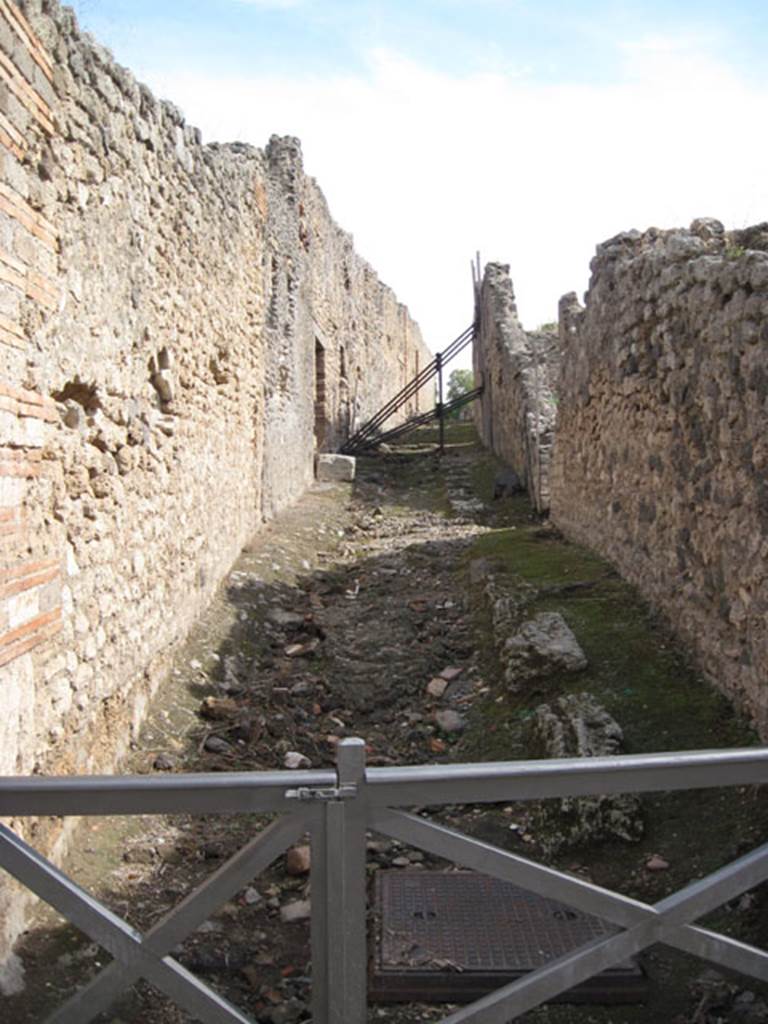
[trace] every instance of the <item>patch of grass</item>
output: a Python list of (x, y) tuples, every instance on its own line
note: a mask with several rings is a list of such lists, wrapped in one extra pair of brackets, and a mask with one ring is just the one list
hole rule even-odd
[[(561, 613), (577, 637), (590, 663), (584, 672), (556, 674), (516, 694), (501, 694), (502, 702), (494, 705), (496, 717), (519, 723), (539, 704), (569, 692), (591, 691), (623, 725), (628, 752), (753, 745), (757, 742), (756, 735), (725, 698), (696, 672), (668, 630), (631, 585), (620, 579), (608, 563), (589, 551), (537, 526), (521, 524), (521, 511), (513, 499), (511, 513), (519, 524), (487, 534), (476, 541), (469, 558), (489, 558), (504, 571), (516, 574), (535, 586), (540, 594), (527, 609), (527, 616), (553, 611)], [(487, 646), (493, 648), (489, 616), (479, 614)]]

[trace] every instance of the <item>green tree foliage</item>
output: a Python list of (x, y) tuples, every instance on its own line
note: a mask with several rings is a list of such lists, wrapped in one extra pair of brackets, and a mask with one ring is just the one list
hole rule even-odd
[[(456, 369), (451, 372), (448, 382), (446, 402), (450, 402), (458, 398), (474, 389), (474, 379), (473, 372), (468, 369)], [(451, 414), (454, 418), (458, 418), (462, 410), (460, 409), (455, 411)]]
[(474, 381), (473, 372), (468, 369), (456, 369), (451, 372), (448, 380), (447, 401), (451, 401), (474, 389)]

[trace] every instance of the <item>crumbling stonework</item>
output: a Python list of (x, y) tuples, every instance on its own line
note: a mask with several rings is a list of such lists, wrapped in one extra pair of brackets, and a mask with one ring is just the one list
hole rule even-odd
[(519, 474), (536, 509), (545, 512), (549, 506), (549, 468), (556, 409), (553, 386), (557, 371), (558, 343), (554, 331), (525, 332), (519, 322), (508, 266), (492, 263), (487, 265), (478, 298), (477, 327), (473, 352), (475, 383), (484, 387), (483, 396), (474, 406), (475, 421), (483, 443), (498, 455)]
[(511, 691), (517, 691), (534, 681), (561, 672), (577, 672), (587, 668), (587, 659), (575, 636), (561, 614), (556, 612), (542, 612), (527, 620), (503, 644), (501, 657), (504, 667), (504, 680)]
[[(273, 138), (264, 152), (245, 145), (206, 146), (173, 105), (159, 102), (99, 45), (79, 31), (73, 13), (53, 0), (0, 1), (0, 158), (0, 774), (89, 772), (111, 770), (137, 729), (174, 645), (183, 638), (250, 535), (312, 481), (315, 451), (330, 450), (431, 358), (408, 312), (353, 249), (351, 238), (334, 224), (317, 184), (305, 175), (297, 140)], [(16, 904), (0, 906), (0, 946), (21, 926)], [(52, 850), (56, 838), (39, 827), (36, 844)], [(434, 404), (426, 390), (415, 397), (412, 411)]]
[(558, 387), (558, 422), (552, 474), (552, 518), (564, 534), (603, 553), (666, 615), (692, 649), (710, 680), (745, 706), (768, 737), (768, 690), (764, 674), (768, 658), (768, 509), (766, 409), (768, 398), (768, 225), (727, 234), (717, 221), (699, 220), (686, 230), (625, 233), (598, 247), (584, 309), (569, 295), (561, 303), (562, 370)]
[[(580, 844), (610, 840), (637, 841), (642, 838), (644, 830), (640, 800), (632, 794), (617, 794), (543, 801), (539, 807), (534, 829), (540, 843), (549, 855)], [(610, 757), (623, 753), (623, 732), (620, 726), (592, 694), (584, 692), (560, 697), (553, 705), (543, 704), (537, 708), (532, 724), (531, 751), (534, 757), (563, 758), (588, 757)]]

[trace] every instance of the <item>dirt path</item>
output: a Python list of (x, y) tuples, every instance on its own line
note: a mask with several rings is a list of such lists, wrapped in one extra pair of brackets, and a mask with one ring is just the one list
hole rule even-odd
[[(600, 560), (564, 542), (531, 515), (524, 497), (492, 502), (493, 460), (476, 448), (470, 429), (458, 426), (444, 458), (422, 452), (361, 460), (355, 488), (319, 487), (255, 539), (237, 563), (213, 605), (182, 651), (127, 771), (259, 770), (298, 765), (330, 768), (339, 737), (364, 736), (372, 765), (528, 757), (528, 720), (538, 703), (589, 688), (622, 723), (630, 751), (740, 745), (755, 741), (726, 705), (700, 682), (636, 596)], [(279, 1024), (308, 1019), (308, 922), (282, 923), (286, 906), (309, 900), (308, 878), (298, 860), (289, 872), (282, 859), (193, 935), (177, 956), (259, 1022)], [(262, 823), (256, 818), (178, 818), (101, 821), (85, 826), (70, 871), (139, 929), (145, 927), (244, 844)], [(766, 823), (765, 807), (753, 791), (650, 797), (644, 804), (645, 834), (640, 844), (610, 843), (549, 856), (553, 863), (646, 900), (658, 898), (757, 843)], [(706, 966), (653, 951), (643, 962), (652, 982), (648, 1005), (612, 1009), (552, 1007), (526, 1015), (526, 1021), (557, 1024), (766, 1021), (768, 1014), (757, 987), (735, 978), (701, 978)], [(564, 613), (589, 658), (589, 668), (576, 678), (558, 674), (523, 693), (509, 693), (500, 676), (483, 589), (490, 571), (500, 582), (524, 580), (535, 591), (534, 610)], [(0, 1001), (0, 1022), (32, 1024), (105, 961), (100, 952), (49, 914), (41, 916), (21, 952), (29, 976), (25, 994)], [(546, 857), (547, 842), (530, 807), (449, 808), (441, 819), (503, 846)], [(143, 987), (100, 1020), (114, 1024), (178, 1024), (189, 1019)], [(418, 871), (444, 863), (371, 836), (368, 867)], [(722, 911), (715, 924), (753, 939), (761, 937), (761, 891)], [(445, 1007), (371, 1007), (370, 1020), (393, 1024), (442, 1018)], [(663, 856), (669, 869), (653, 873), (645, 867), (654, 855)], [(440, 697), (426, 690), (431, 679), (448, 683)]]

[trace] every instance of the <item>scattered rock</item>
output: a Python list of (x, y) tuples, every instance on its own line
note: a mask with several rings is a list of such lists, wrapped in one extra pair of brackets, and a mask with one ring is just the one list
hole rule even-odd
[(171, 771), (177, 766), (178, 762), (177, 758), (167, 753), (160, 753), (155, 758), (153, 762), (153, 768), (158, 771)]
[(463, 668), (459, 667), (447, 667), (440, 672), (440, 678), (449, 683), (458, 678), (463, 673)]
[(313, 655), (319, 646), (320, 642), (319, 638), (316, 637), (304, 643), (296, 643), (288, 645), (285, 649), (286, 656), (290, 658), (305, 657)]
[(260, 892), (255, 887), (247, 887), (243, 894), (243, 899), (246, 904), (250, 906), (255, 906), (262, 902), (263, 898)]
[(294, 770), (299, 769), (307, 769), (311, 767), (311, 762), (309, 758), (297, 751), (288, 751), (285, 755), (283, 762), (285, 768)]
[(523, 683), (561, 671), (577, 672), (587, 667), (587, 660), (572, 631), (559, 613), (545, 612), (524, 623), (517, 634), (507, 639), (503, 646), (502, 657), (505, 664), (505, 680), (511, 688), (516, 689)]
[(555, 758), (612, 756), (621, 752), (623, 743), (623, 732), (619, 724), (596, 699), (591, 693), (584, 692), (561, 697), (552, 705), (543, 704), (536, 709), (534, 722), (533, 753)]
[(282, 906), (280, 910), (280, 914), (281, 920), (285, 923), (293, 923), (309, 919), (311, 916), (311, 900), (300, 900), (298, 901), (293, 901)]
[(434, 677), (427, 685), (426, 690), (428, 695), (436, 699), (440, 699), (443, 695), (448, 686), (448, 682), (445, 678)]
[(646, 862), (645, 865), (646, 870), (653, 872), (659, 872), (668, 870), (670, 866), (669, 862), (659, 855), (654, 853)]
[[(570, 846), (588, 842), (619, 839), (631, 842), (639, 841), (644, 831), (639, 798), (630, 794), (619, 794), (546, 801), (541, 804), (537, 814), (534, 829), (543, 848), (551, 854)], [(621, 752), (623, 736), (620, 726), (590, 693), (580, 693), (559, 698), (553, 705), (542, 705), (536, 709), (532, 728), (531, 755), (558, 758), (610, 756)]]
[(456, 711), (449, 709), (436, 712), (435, 716), (435, 720), (438, 726), (444, 733), (451, 734), (463, 732), (467, 725), (466, 719)]
[(202, 701), (199, 712), (202, 717), (209, 720), (218, 721), (230, 719), (238, 714), (239, 707), (236, 701), (229, 697), (223, 698), (208, 696)]
[(311, 867), (311, 849), (309, 845), (301, 845), (288, 850), (286, 857), (286, 869), (288, 874), (292, 876), (299, 876), (309, 874)]
[(507, 639), (519, 626), (525, 609), (537, 595), (537, 590), (523, 578), (515, 575), (490, 575), (483, 590), (484, 600), (492, 615), (493, 634), (496, 647), (501, 652)]
[(304, 616), (298, 613), (287, 611), (277, 605), (267, 611), (267, 619), (271, 622), (280, 627), (287, 628), (297, 628), (302, 626), (304, 622)]
[(203, 747), (207, 752), (219, 754), (225, 754), (232, 751), (232, 745), (220, 737), (215, 735), (211, 735), (206, 738)]

